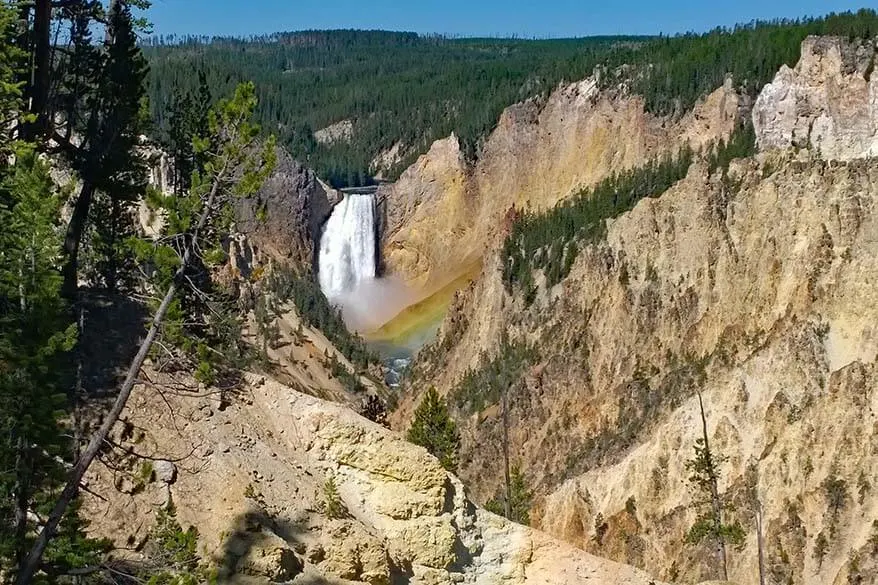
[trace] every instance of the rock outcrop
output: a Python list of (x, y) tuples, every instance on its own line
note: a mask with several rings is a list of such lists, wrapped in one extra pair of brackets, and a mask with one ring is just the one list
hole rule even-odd
[[(645, 585), (652, 581), (641, 571), (593, 556), (531, 529), (512, 523), (473, 506), (458, 479), (446, 473), (434, 457), (384, 428), (364, 420), (342, 406), (305, 395), (262, 377), (250, 376), (236, 399), (223, 409), (212, 396), (187, 397), (185, 393), (158, 395), (163, 376), (154, 372), (149, 377), (158, 385), (137, 387), (113, 440), (145, 455), (160, 453), (176, 461), (177, 480), (168, 488), (182, 525), (199, 527), (201, 552), (219, 568), (222, 580), (245, 574), (265, 581), (313, 582), (313, 578), (338, 579), (375, 585), (402, 582), (426, 584), (477, 583), (577, 583)], [(120, 476), (139, 473), (136, 465), (129, 471), (117, 461), (113, 466), (96, 465), (89, 475), (85, 506), (93, 532), (129, 546), (146, 541), (155, 510), (165, 499), (166, 483), (142, 477), (136, 489), (119, 491)], [(337, 495), (330, 496), (326, 486), (331, 478)], [(329, 497), (337, 498), (329, 519)]]
[(313, 136), (317, 143), (322, 145), (329, 146), (338, 143), (349, 143), (354, 135), (354, 121), (349, 119), (337, 122), (314, 132)]
[[(533, 275), (540, 288), (532, 305), (506, 291), (500, 275), (501, 257), (491, 256), (481, 277), (457, 299), (435, 344), (423, 351), (414, 371), (413, 389), (427, 382), (452, 395), (465, 372), (499, 351), (503, 336), (535, 346), (538, 356), (510, 386), (510, 453), (540, 497), (531, 515), (536, 526), (587, 550), (638, 566), (669, 580), (698, 581), (721, 573), (711, 547), (686, 544), (686, 535), (698, 515), (686, 465), (700, 430), (697, 390), (704, 398), (712, 446), (723, 457), (721, 489), (747, 535), (742, 551), (730, 551), (729, 574), (735, 582), (754, 582), (758, 579), (755, 516), (762, 509), (768, 582), (809, 584), (863, 582), (877, 578), (872, 556), (877, 511), (872, 494), (878, 464), (878, 409), (875, 323), (878, 319), (878, 165), (868, 148), (848, 148), (855, 129), (875, 128), (877, 112), (854, 100), (851, 111), (832, 101), (835, 128), (850, 128), (850, 133), (812, 135), (799, 152), (783, 140), (756, 157), (733, 162), (726, 176), (696, 163), (687, 177), (658, 198), (642, 200), (633, 210), (609, 222), (606, 238), (584, 247), (565, 281), (547, 290), (541, 274)], [(461, 475), (480, 503), (494, 496), (502, 480), (502, 427), (497, 404), (478, 412), (459, 412), (464, 442)], [(774, 87), (767, 87), (754, 114), (762, 146), (768, 149), (765, 117)], [(807, 64), (820, 47), (847, 47), (838, 39), (807, 40), (802, 61)], [(831, 67), (812, 74), (815, 85), (828, 88), (837, 81)], [(398, 420), (404, 420), (418, 393), (404, 399)], [(821, 89), (801, 98), (818, 104)]]
[(488, 138), (474, 166), (467, 163), (455, 135), (439, 141), (393, 184), (380, 189), (387, 202), (388, 221), (383, 248), (386, 267), (416, 287), (429, 289), (453, 280), (482, 258), (502, 227), (509, 208), (544, 209), (617, 171), (635, 167), (662, 153), (676, 150), (687, 143), (696, 149), (730, 134), (739, 119), (739, 100), (730, 83), (714, 92), (693, 110), (678, 120), (659, 118), (645, 112), (641, 97), (599, 91), (593, 78), (559, 88), (546, 99), (534, 99), (506, 108), (494, 132)]
[(878, 76), (873, 75), (877, 58), (875, 46), (871, 41), (855, 41), (834, 37), (810, 37), (802, 45), (801, 59), (793, 70), (784, 65), (773, 81), (764, 88), (755, 105), (753, 118), (760, 149), (773, 149), (795, 147), (815, 150), (826, 160), (847, 160), (878, 155)]
[(340, 194), (320, 181), (314, 172), (295, 161), (285, 150), (277, 148), (277, 166), (256, 196), (239, 202), (236, 209), (236, 230), (246, 236), (248, 241), (260, 254), (291, 263), (298, 268), (311, 269), (315, 260), (315, 252), (319, 247), (321, 229), (331, 212), (333, 205), (339, 201)]

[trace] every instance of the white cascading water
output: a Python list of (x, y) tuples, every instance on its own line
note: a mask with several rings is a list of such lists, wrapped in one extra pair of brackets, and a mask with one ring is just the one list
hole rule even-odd
[[(393, 277), (377, 279), (376, 203), (374, 196), (369, 194), (348, 194), (335, 207), (324, 228), (318, 256), (318, 276), (321, 289), (332, 304), (341, 308), (343, 316), (349, 328), (359, 331), (372, 331), (383, 325), (416, 299), (403, 282)], [(403, 371), (410, 361), (412, 351), (406, 348), (394, 348), (394, 353), (388, 356), (386, 363), (388, 369), (386, 382), (391, 386), (398, 386)]]
[(375, 279), (376, 271), (375, 202), (373, 195), (357, 194), (348, 194), (335, 207), (325, 226), (320, 245), (318, 270), (321, 289), (330, 301), (343, 301), (344, 296), (355, 291), (359, 286)]

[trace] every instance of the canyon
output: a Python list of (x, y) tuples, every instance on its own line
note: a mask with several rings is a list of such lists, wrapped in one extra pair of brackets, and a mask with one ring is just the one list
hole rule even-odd
[[(783, 67), (752, 101), (729, 78), (688, 112), (657, 116), (623, 85), (602, 90), (595, 76), (508, 107), (473, 161), (455, 134), (437, 142), (398, 178), (369, 195), (336, 191), (281, 151), (279, 167), (258, 196), (239, 204), (227, 278), (255, 295), (265, 294), (259, 278), (283, 263), (316, 278), (332, 301), (366, 281), (395, 279), (408, 295), (368, 327), (407, 325), (442, 320), (434, 339), (420, 350), (402, 381), (388, 429), (353, 413), (363, 396), (344, 387), (334, 363), (371, 393), (389, 397), (373, 370), (356, 366), (288, 304), (282, 307), (278, 342), (269, 353), (281, 374), (247, 374), (231, 401), (192, 379), (164, 381), (165, 372), (150, 370), (135, 393), (112, 440), (155, 461), (153, 472), (142, 477), (137, 459), (123, 457), (91, 471), (83, 498), (93, 533), (111, 538), (136, 555), (148, 540), (154, 510), (173, 501), (183, 525), (199, 527), (199, 550), (229, 582), (366, 583), (611, 583), (708, 582), (721, 573), (713, 548), (686, 540), (698, 513), (688, 466), (705, 416), (730, 520), (741, 523), (747, 537), (727, 554), (729, 581), (744, 584), (759, 580), (759, 540), (769, 583), (863, 583), (878, 580), (878, 512), (872, 492), (878, 467), (876, 339), (878, 263), (878, 79), (871, 79), (877, 50), (872, 42), (810, 36), (795, 67)], [(607, 222), (605, 236), (582, 246), (567, 275), (552, 287), (537, 269), (533, 299), (503, 279), (503, 243), (518, 212), (547, 210), (614, 175), (686, 148), (698, 153), (683, 180)], [(462, 379), (504, 358), (516, 362), (503, 389), (509, 404), (508, 452), (535, 495), (528, 528), (483, 510), (503, 488), (504, 414), (495, 396), (478, 406), (461, 396)], [(402, 439), (418, 404), (430, 386), (446, 398), (461, 432), (460, 466), (450, 474), (425, 450)], [(759, 151), (714, 169), (706, 155), (751, 123)], [(157, 394), (161, 384), (182, 384), (189, 392)], [(334, 140), (345, 135), (346, 125), (326, 135)]]
[[(875, 238), (876, 164), (870, 157), (874, 140), (874, 83), (868, 76), (874, 45), (831, 38), (808, 38), (796, 68), (783, 68), (757, 98), (752, 114), (760, 152), (752, 158), (733, 161), (725, 174), (695, 163), (686, 178), (656, 199), (646, 199), (608, 225), (606, 239), (582, 249), (567, 278), (553, 288), (540, 284), (533, 304), (504, 287), (498, 248), (492, 249), (479, 278), (456, 298), (436, 342), (421, 352), (408, 394), (394, 417), (403, 426), (424, 385), (434, 385), (454, 403), (463, 376), (510, 351), (504, 337), (536, 347), (538, 354), (510, 384), (509, 451), (539, 495), (532, 524), (582, 548), (644, 568), (665, 579), (691, 581), (717, 574), (711, 551), (685, 544), (686, 534), (696, 517), (686, 464), (701, 433), (697, 392), (704, 401), (711, 442), (723, 458), (721, 487), (748, 536), (741, 550), (730, 553), (729, 576), (738, 583), (758, 579), (755, 517), (761, 514), (769, 569), (774, 582), (823, 583), (875, 578), (870, 541), (875, 512), (869, 496), (874, 469), (874, 324)], [(463, 441), (460, 475), (479, 501), (487, 502), (502, 486), (502, 422), (496, 403), (474, 412), (458, 401)], [(827, 510), (827, 485), (846, 485), (841, 510)], [(830, 539), (825, 557), (813, 554), (818, 538)]]

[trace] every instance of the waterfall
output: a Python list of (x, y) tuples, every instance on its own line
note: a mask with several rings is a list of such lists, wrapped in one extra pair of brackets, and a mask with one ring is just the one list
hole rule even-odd
[(348, 193), (334, 208), (324, 227), (318, 253), (318, 281), (323, 292), (331, 303), (341, 309), (342, 315), (349, 329), (361, 332), (375, 331), (416, 300), (412, 292), (403, 281), (396, 277), (377, 278), (378, 248), (376, 225), (377, 215), (375, 195), (371, 193)]
[(354, 291), (358, 286), (376, 279), (375, 196), (364, 194), (348, 194), (335, 207), (325, 226), (321, 240), (318, 261), (319, 282), (322, 290), (330, 301), (338, 300), (345, 295)]

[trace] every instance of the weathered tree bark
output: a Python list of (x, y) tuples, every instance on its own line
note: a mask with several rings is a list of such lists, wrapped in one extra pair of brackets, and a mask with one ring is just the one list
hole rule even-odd
[(221, 185), (225, 179), (224, 174), (220, 173), (215, 178), (198, 223), (186, 245), (181, 264), (174, 276), (155, 315), (151, 326), (141, 346), (129, 368), (117, 398), (101, 426), (96, 432), (71, 471), (65, 486), (27, 558), (20, 568), (15, 581), (16, 585), (28, 585), (39, 568), (43, 554), (50, 540), (56, 533), (59, 524), (71, 503), (77, 495), (82, 478), (98, 454), (125, 407), (138, 378), (141, 369), (158, 334), (162, 323), (193, 259), (195, 246), (198, 238), (214, 209), (215, 202)]
[(28, 141), (47, 132), (49, 117), (48, 109), (51, 78), (51, 57), (52, 53), (51, 38), (52, 0), (36, 0), (34, 7), (33, 28), (33, 54), (31, 74), (26, 89), (26, 96), (28, 103), (28, 111), (37, 118), (34, 121), (25, 125), (24, 138)]
[(63, 278), (62, 293), (65, 298), (75, 301), (78, 284), (78, 255), (81, 241), (86, 225), (91, 204), (96, 189), (92, 181), (85, 180), (79, 193), (66, 233), (64, 243), (64, 250), (66, 257), (62, 272)]
[(21, 33), (18, 37), (18, 47), (26, 54), (30, 54), (30, 11), (31, 7), (26, 1), (19, 4), (19, 25)]
[(18, 439), (15, 471), (16, 482), (15, 487), (15, 518), (14, 543), (16, 564), (20, 566), (25, 557), (27, 551), (26, 547), (28, 526), (27, 525), (27, 515), (30, 503), (31, 477), (31, 465), (27, 453), (28, 449), (25, 438), (21, 435)]

